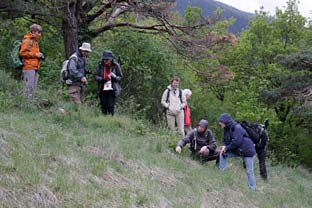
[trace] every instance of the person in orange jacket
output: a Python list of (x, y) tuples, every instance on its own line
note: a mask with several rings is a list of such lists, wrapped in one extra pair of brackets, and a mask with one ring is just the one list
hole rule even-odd
[(38, 42), (41, 36), (42, 32), (42, 28), (40, 25), (36, 24), (32, 24), (30, 27), (30, 32), (27, 32), (23, 39), (20, 50), (20, 56), (23, 60), (23, 68), (22, 66), (23, 73), (23, 77), (25, 84), (25, 92), (27, 96), (27, 97), (31, 97), (37, 87), (38, 76), (38, 72), (40, 68), (40, 61), (45, 58), (44, 57), (43, 53), (40, 52), (40, 50)]

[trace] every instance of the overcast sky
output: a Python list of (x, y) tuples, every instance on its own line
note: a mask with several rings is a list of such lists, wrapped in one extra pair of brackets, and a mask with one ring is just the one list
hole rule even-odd
[[(261, 10), (259, 9), (262, 5), (263, 6), (265, 11), (269, 11), (271, 15), (275, 15), (275, 8), (277, 7), (281, 9), (285, 9), (284, 8), (287, 4), (286, 5), (287, 0), (215, 0), (229, 5), (230, 5), (241, 10), (253, 13), (256, 11), (254, 10)], [(312, 0), (299, 0), (300, 2), (298, 5), (298, 7), (300, 14), (307, 18), (312, 18)]]

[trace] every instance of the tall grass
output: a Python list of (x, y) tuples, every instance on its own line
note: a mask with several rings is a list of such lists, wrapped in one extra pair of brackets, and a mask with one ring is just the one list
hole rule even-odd
[[(240, 159), (230, 160), (227, 171), (221, 173), (213, 162), (202, 164), (190, 158), (188, 150), (184, 148), (181, 155), (174, 154), (173, 148), (179, 137), (162, 128), (155, 128), (145, 121), (137, 120), (118, 114), (114, 117), (102, 115), (97, 107), (87, 105), (81, 106), (75, 106), (64, 101), (42, 96), (31, 101), (20, 97), (8, 97), (11, 93), (4, 91), (0, 99), (7, 99), (8, 103), (2, 105), (0, 117), (0, 207), (312, 207), (312, 186), (311, 173), (301, 168), (288, 168), (280, 166), (268, 166), (269, 181), (265, 182), (260, 179), (258, 165), (256, 159), (255, 172), (257, 183), (257, 189), (253, 193), (247, 189), (247, 178)], [(24, 105), (20, 106), (10, 105), (16, 103), (16, 99), (20, 99)], [(58, 110), (62, 107), (66, 113)]]
[(132, 120), (128, 117), (119, 116), (113, 117), (102, 116), (95, 110), (89, 107), (69, 108), (68, 104), (67, 115), (62, 114), (55, 108), (49, 113), (43, 112), (29, 113), (21, 111), (14, 113), (1, 113), (0, 118), (0, 141), (1, 145), (0, 170), (0, 207), (311, 207), (311, 174), (304, 170), (287, 168), (279, 166), (268, 167), (269, 180), (266, 184), (259, 177), (259, 171), (256, 164), (257, 191), (253, 192), (248, 191), (246, 176), (240, 159), (230, 161), (228, 170), (223, 173), (218, 170), (214, 162), (203, 164), (189, 158), (189, 154), (185, 147), (182, 155), (176, 155), (169, 146), (170, 139), (176, 139), (174, 135), (162, 130), (152, 130), (147, 123)]

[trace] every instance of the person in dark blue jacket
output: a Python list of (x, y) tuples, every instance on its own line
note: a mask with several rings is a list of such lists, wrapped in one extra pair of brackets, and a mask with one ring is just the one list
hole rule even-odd
[(243, 127), (239, 124), (233, 120), (230, 114), (224, 113), (219, 118), (219, 122), (220, 126), (224, 129), (224, 135), (223, 144), (221, 148), (219, 159), (220, 159), (219, 164), (219, 169), (225, 171), (227, 164), (227, 159), (233, 157), (242, 157), (246, 165), (246, 171), (248, 179), (248, 186), (251, 190), (255, 190), (256, 184), (254, 173), (254, 157), (256, 154), (255, 148), (252, 140), (249, 138), (247, 133)]

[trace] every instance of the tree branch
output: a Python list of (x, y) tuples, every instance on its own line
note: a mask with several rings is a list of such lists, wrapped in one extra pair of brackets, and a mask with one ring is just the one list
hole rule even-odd
[(134, 28), (138, 29), (149, 30), (161, 31), (164, 32), (165, 30), (160, 27), (163, 27), (163, 25), (159, 24), (152, 25), (148, 25), (146, 26), (133, 23), (127, 22), (120, 22), (122, 23), (117, 23), (113, 24), (105, 25), (102, 27), (98, 29), (93, 32), (95, 35), (99, 35), (99, 34), (111, 29), (115, 27), (125, 27), (125, 26)]

